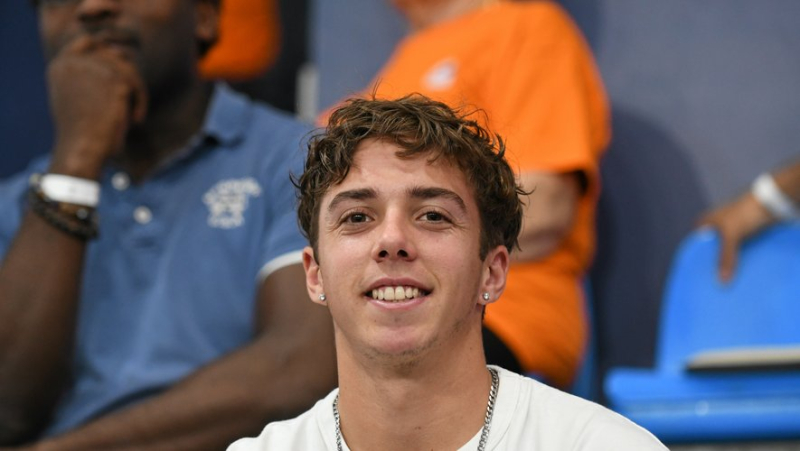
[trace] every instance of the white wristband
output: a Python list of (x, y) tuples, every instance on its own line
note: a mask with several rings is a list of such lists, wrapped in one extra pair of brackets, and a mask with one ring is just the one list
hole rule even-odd
[(751, 192), (755, 199), (774, 216), (781, 220), (786, 220), (795, 219), (800, 217), (800, 211), (790, 198), (778, 187), (773, 178), (769, 173), (765, 173), (756, 178), (751, 187)]
[(100, 190), (100, 186), (97, 181), (57, 174), (45, 174), (41, 176), (39, 183), (41, 191), (48, 199), (58, 202), (62, 202), (91, 207), (95, 207), (99, 204)]

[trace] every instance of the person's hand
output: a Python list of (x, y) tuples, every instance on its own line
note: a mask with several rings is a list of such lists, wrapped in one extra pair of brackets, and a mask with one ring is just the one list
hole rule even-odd
[(737, 264), (739, 248), (744, 241), (764, 228), (776, 222), (776, 218), (768, 211), (748, 192), (739, 198), (716, 209), (705, 215), (700, 222), (699, 226), (710, 226), (718, 231), (721, 239), (721, 251), (719, 261), (719, 278), (726, 282), (732, 279)]
[(113, 45), (95, 36), (84, 35), (67, 44), (48, 65), (48, 83), (50, 99), (56, 130), (56, 140), (51, 171), (79, 177), (96, 179), (99, 175), (103, 164), (109, 157), (121, 149), (130, 125), (144, 121), (147, 109), (147, 90), (130, 56), (130, 50), (123, 45)]

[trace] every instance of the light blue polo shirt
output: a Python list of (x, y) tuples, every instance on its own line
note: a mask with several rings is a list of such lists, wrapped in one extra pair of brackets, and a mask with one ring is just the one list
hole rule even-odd
[[(141, 184), (132, 184), (125, 173), (108, 167), (102, 179), (101, 201), (98, 207), (100, 236), (88, 245), (83, 278), (74, 365), (74, 383), (61, 402), (46, 435), (54, 435), (158, 393), (207, 364), (253, 340), (255, 329), (255, 299), (260, 282), (277, 268), (302, 261), (300, 252), (306, 243), (297, 226), (294, 189), (288, 173), (301, 174), (304, 152), (300, 144), (310, 128), (264, 105), (254, 103), (220, 84), (215, 91), (202, 131), (190, 141), (190, 145)], [(27, 171), (0, 184), (0, 255), (4, 255), (19, 225), (29, 173), (44, 171), (48, 161), (40, 158)]]

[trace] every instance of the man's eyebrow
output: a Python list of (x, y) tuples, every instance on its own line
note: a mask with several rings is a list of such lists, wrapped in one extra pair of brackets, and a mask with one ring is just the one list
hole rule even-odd
[(464, 200), (459, 195), (452, 191), (443, 188), (433, 187), (412, 187), (409, 191), (411, 197), (424, 200), (426, 199), (441, 198), (446, 198), (456, 203), (463, 213), (466, 213), (467, 209)]
[(341, 203), (348, 200), (358, 200), (373, 199), (377, 197), (377, 192), (371, 188), (364, 188), (362, 189), (357, 189), (344, 191), (337, 194), (332, 200), (327, 209), (330, 213), (332, 211)]

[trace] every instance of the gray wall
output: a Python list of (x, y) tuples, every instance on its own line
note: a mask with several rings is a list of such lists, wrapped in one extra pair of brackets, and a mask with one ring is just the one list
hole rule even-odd
[[(757, 174), (800, 155), (800, 88), (800, 3), (795, 0), (682, 0), (660, 1), (628, 0), (563, 0), (593, 47), (612, 102), (615, 137), (603, 164), (604, 189), (598, 221), (600, 243), (592, 280), (595, 293), (601, 365), (651, 365), (662, 289), (672, 253), (704, 209), (740, 193)], [(320, 68), (322, 105), (327, 105), (368, 82), (404, 31), (401, 20), (382, 0), (316, 0), (313, 18), (317, 23), (312, 53)]]
[(358, 92), (365, 88), (391, 52), (395, 44), (405, 33), (406, 28), (402, 19), (391, 7), (388, 0), (310, 0), (312, 4), (311, 11), (312, 48), (310, 52), (319, 72), (320, 94), (319, 105), (323, 110), (345, 97)]

